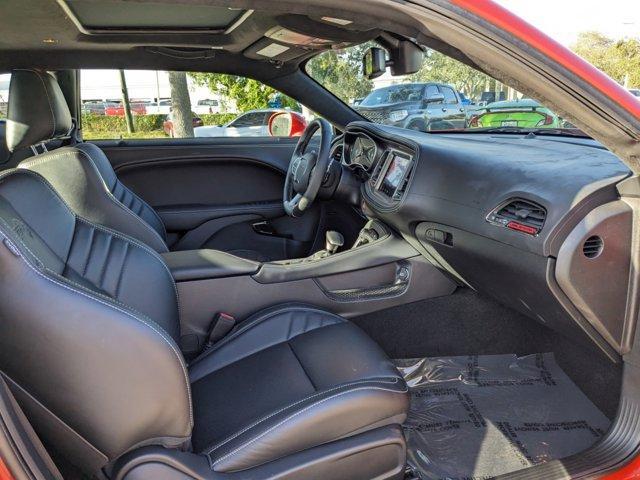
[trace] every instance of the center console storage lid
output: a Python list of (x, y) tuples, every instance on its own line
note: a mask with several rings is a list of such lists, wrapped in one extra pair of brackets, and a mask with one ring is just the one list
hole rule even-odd
[(185, 281), (229, 277), (243, 275), (252, 275), (257, 272), (261, 264), (256, 262), (238, 257), (221, 251), (209, 249), (201, 249), (197, 250), (190, 250), (170, 252), (161, 254), (171, 273), (176, 282)]

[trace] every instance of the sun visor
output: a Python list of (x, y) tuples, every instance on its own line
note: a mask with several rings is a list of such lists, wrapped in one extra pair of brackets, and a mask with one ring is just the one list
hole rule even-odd
[(131, 2), (119, 0), (57, 0), (60, 6), (74, 22), (81, 32), (87, 34), (124, 33), (229, 33), (252, 14), (252, 10), (234, 9), (225, 7), (197, 4), (176, 3), (166, 0), (158, 0), (150, 2)]
[(274, 60), (284, 62), (297, 58), (308, 53), (307, 49), (301, 48), (295, 45), (288, 45), (281, 42), (275, 41), (269, 38), (262, 38), (262, 39), (250, 46), (243, 52), (246, 57), (259, 60)]

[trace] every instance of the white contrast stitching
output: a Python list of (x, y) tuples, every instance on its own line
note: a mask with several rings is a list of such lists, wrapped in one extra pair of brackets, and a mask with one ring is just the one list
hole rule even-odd
[(407, 391), (406, 388), (401, 391), (387, 389), (379, 387), (362, 387), (339, 393), (321, 400), (293, 414), (267, 430), (261, 434), (240, 446), (231, 452), (218, 459), (212, 464), (212, 468), (224, 460), (229, 458), (235, 455), (243, 449), (262, 438), (294, 418), (319, 405), (337, 397), (358, 391), (369, 390), (376, 390), (387, 391), (395, 393), (403, 393)]
[(125, 236), (116, 231), (101, 225), (95, 224), (76, 214), (76, 218), (80, 221), (98, 230), (108, 233), (145, 251), (158, 260), (163, 267), (166, 273), (168, 274), (170, 282), (173, 287), (176, 299), (176, 304), (178, 311), (179, 319), (181, 316), (181, 306), (177, 287), (170, 270), (160, 255), (154, 250), (130, 237)]
[(76, 219), (98, 230), (108, 233), (145, 251), (158, 260), (164, 268), (169, 277), (175, 293), (179, 319), (182, 317), (182, 310), (178, 290), (170, 270), (161, 256), (157, 252), (138, 240), (104, 226), (92, 222), (80, 216), (70, 208), (70, 207), (60, 196), (52, 185), (48, 181), (48, 180), (38, 173), (27, 169), (17, 170), (8, 171), (8, 173), (0, 178), (4, 178), (10, 174), (18, 173), (21, 171), (33, 176), (50, 190), (56, 200)]
[(207, 456), (219, 448), (255, 427), (261, 423), (289, 409), (316, 397), (324, 395), (343, 388), (368, 383), (379, 383), (398, 384), (398, 377), (387, 377), (389, 378), (393, 378), (393, 381), (385, 381), (382, 376), (381, 379), (373, 379), (365, 380), (343, 384), (333, 388), (307, 396), (260, 419), (217, 444), (206, 452)]
[(279, 313), (285, 312), (288, 310), (304, 310), (316, 312), (331, 316), (343, 322), (346, 321), (341, 317), (329, 312), (310, 307), (286, 305), (283, 305), (282, 307), (270, 312), (254, 315), (256, 318), (249, 317), (244, 325), (241, 325), (241, 328), (225, 337), (205, 350), (191, 362), (190, 366), (196, 365), (201, 361), (205, 359), (229, 343), (230, 341), (235, 339), (258, 324), (266, 320)]
[[(191, 426), (193, 426), (192, 400), (189, 380), (185, 364), (173, 341), (166, 335), (161, 327), (147, 317), (137, 312), (135, 312), (145, 318), (140, 318), (124, 308), (130, 308), (119, 302), (114, 302), (106, 297), (97, 294), (92, 291), (86, 291), (86, 288), (70, 280), (63, 277), (65, 283), (56, 280), (44, 274), (22, 255), (21, 256), (27, 265), (38, 275), (48, 281), (66, 289), (114, 309), (145, 325), (161, 337), (170, 347), (178, 360), (184, 376), (186, 386), (189, 405)], [(37, 260), (37, 257), (19, 237), (11, 237), (19, 242), (22, 247), (33, 257)], [(4, 219), (0, 218), (1, 223), (10, 230), (10, 227)], [(43, 266), (46, 271), (59, 276), (49, 269)], [(0, 231), (6, 238), (10, 238), (7, 233)], [(101, 297), (110, 300), (105, 302)], [(75, 286), (79, 289), (73, 289), (71, 285)], [(121, 309), (119, 306), (126, 307)], [(64, 285), (69, 282), (70, 285)]]
[(272, 317), (277, 314), (288, 311), (302, 310), (321, 313), (336, 318), (341, 322), (345, 321), (339, 316), (325, 311), (310, 307), (284, 305), (284, 306), (275, 310), (259, 315), (254, 319), (249, 321), (248, 323), (244, 325), (238, 330), (227, 337), (217, 344), (216, 343), (210, 351), (211, 352), (231, 341), (260, 323)]
[[(145, 221), (125, 206), (112, 194), (94, 162), (88, 154), (79, 148), (75, 147), (72, 150), (70, 146), (69, 149), (65, 149), (62, 153), (51, 155), (47, 155), (36, 157), (36, 159), (19, 164), (17, 168), (22, 168), (27, 169), (36, 165), (43, 164), (48, 162), (71, 154), (75, 152), (79, 153), (85, 157), (89, 162), (94, 171), (101, 180), (105, 188), (105, 194), (108, 199), (124, 212), (133, 218), (148, 231), (159, 240), (161, 244), (166, 246), (166, 242), (155, 229), (154, 229)], [(158, 216), (158, 219), (162, 222)]]
[[(129, 243), (142, 249), (158, 259), (170, 276), (176, 295), (176, 299), (178, 310), (180, 310), (180, 306), (178, 298), (177, 288), (168, 268), (158, 253), (149, 248), (145, 245), (122, 235), (105, 227), (94, 224), (78, 216), (59, 196), (53, 187), (40, 175), (35, 172), (28, 170), (19, 170), (15, 169), (5, 171), (0, 174), (0, 180), (4, 180), (11, 175), (20, 174), (26, 174), (32, 176), (42, 183), (50, 191), (61, 206), (66, 209), (68, 213), (78, 220), (90, 225), (97, 229), (111, 234)], [(86, 292), (86, 288), (69, 279), (63, 277), (63, 280), (77, 287), (82, 290), (77, 291), (54, 280), (44, 275), (35, 268), (30, 262), (25, 259), (25, 263), (39, 275), (52, 282), (113, 308), (139, 321), (153, 329), (147, 322), (133, 314), (117, 307), (116, 304), (126, 309), (132, 310), (138, 315), (145, 318), (154, 323), (149, 317), (116, 300), (96, 292), (90, 291)], [(193, 427), (193, 416), (190, 385), (184, 360), (173, 345), (173, 343), (168, 341), (162, 333), (157, 332), (164, 338), (177, 356), (184, 375), (187, 388), (187, 394), (189, 399), (190, 419), (191, 424)], [(24, 247), (35, 260), (39, 262), (36, 256), (20, 238), (17, 238), (18, 242)], [(0, 217), (0, 221), (11, 231), (11, 227)], [(52, 274), (57, 275), (56, 273), (43, 266), (46, 270)], [(159, 329), (164, 330), (159, 325)], [(100, 300), (102, 298), (107, 301)]]

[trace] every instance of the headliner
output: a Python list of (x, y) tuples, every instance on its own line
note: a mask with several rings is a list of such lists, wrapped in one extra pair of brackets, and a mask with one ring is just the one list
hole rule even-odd
[(251, 76), (257, 78), (271, 78), (284, 75), (299, 67), (300, 63), (317, 53), (331, 47), (353, 45), (378, 37), (381, 31), (371, 19), (363, 21), (347, 17), (338, 17), (345, 22), (332, 20), (339, 12), (319, 9), (305, 5), (292, 6), (291, 2), (201, 0), (5, 0), (0, 6), (0, 70), (7, 71), (14, 68), (40, 68), (54, 70), (81, 68), (124, 68), (211, 71)]

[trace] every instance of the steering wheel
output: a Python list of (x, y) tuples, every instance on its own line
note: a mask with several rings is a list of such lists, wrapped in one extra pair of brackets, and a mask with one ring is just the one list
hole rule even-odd
[[(283, 195), (283, 204), (286, 213), (293, 217), (300, 217), (312, 204), (319, 192), (330, 162), (330, 149), (332, 137), (332, 127), (326, 120), (318, 118), (310, 122), (299, 139), (292, 156), (286, 176)], [(320, 133), (320, 142), (319, 149), (308, 149), (310, 141), (318, 129)]]

